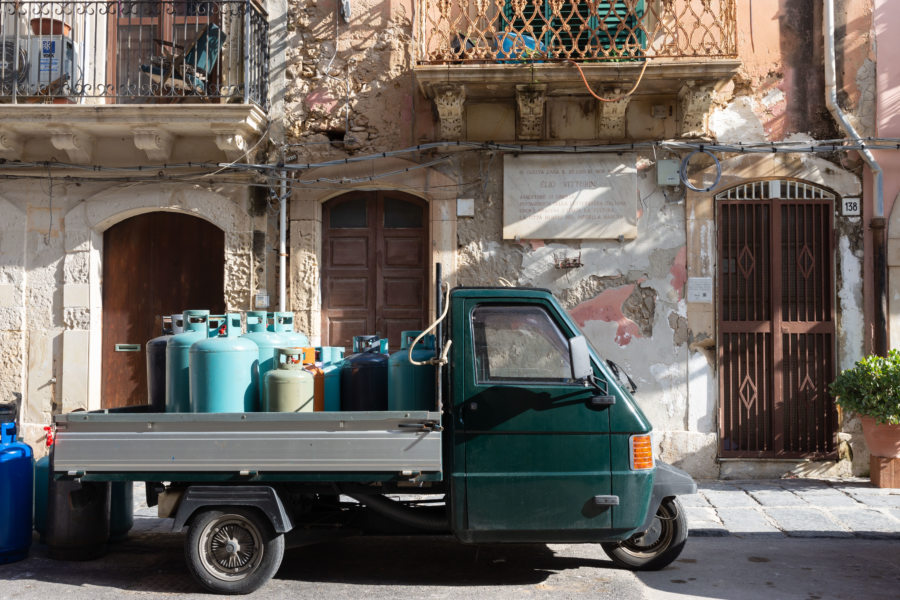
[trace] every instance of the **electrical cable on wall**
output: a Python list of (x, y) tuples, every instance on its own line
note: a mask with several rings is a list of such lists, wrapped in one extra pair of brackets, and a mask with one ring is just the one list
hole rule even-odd
[[(701, 146), (701, 148), (691, 152), (682, 159), (679, 174), (680, 181), (688, 188), (694, 191), (701, 192), (708, 192), (715, 188), (721, 180), (722, 170), (721, 163), (715, 155)], [(713, 183), (706, 187), (697, 187), (692, 184), (688, 177), (688, 167), (691, 158), (698, 153), (706, 154), (712, 158), (716, 167), (716, 175)]]

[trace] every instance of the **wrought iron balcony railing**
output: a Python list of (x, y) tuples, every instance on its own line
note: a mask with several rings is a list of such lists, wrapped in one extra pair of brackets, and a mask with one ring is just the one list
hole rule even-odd
[(616, 62), (641, 60), (645, 58), (734, 58), (737, 54), (735, 0), (420, 0), (420, 12), (416, 24), (417, 64), (547, 62), (557, 60), (572, 60), (580, 62)]
[(251, 0), (167, 0), (23, 1), (1, 0), (0, 5), (0, 103), (112, 104), (190, 102), (218, 102), (253, 103), (267, 109), (268, 55), (268, 29), (266, 13)]

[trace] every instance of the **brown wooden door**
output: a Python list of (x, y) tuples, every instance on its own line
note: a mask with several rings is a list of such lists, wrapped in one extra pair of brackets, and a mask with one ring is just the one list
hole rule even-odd
[[(174, 213), (156, 212), (130, 218), (111, 227), (104, 234), (102, 293), (103, 303), (102, 364), (102, 407), (107, 408), (147, 404), (145, 344), (148, 340), (161, 334), (161, 316), (179, 313), (188, 308), (209, 309), (215, 313), (224, 313), (224, 232), (203, 219)], [(139, 345), (139, 351), (116, 350), (116, 344)]]
[(836, 409), (826, 387), (834, 376), (835, 343), (833, 269), (833, 194), (819, 188), (794, 181), (764, 181), (740, 186), (717, 195), (718, 230), (719, 370), (719, 450), (722, 457), (827, 457), (835, 452)]
[(381, 191), (346, 194), (326, 203), (323, 208), (322, 327), (323, 344), (350, 347), (354, 335), (375, 334), (388, 338), (391, 349), (399, 347), (401, 331), (421, 329), (427, 325), (428, 239), (427, 204), (418, 198), (398, 192)]

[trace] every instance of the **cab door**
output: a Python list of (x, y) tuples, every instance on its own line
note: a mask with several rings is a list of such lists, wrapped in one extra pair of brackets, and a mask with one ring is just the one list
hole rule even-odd
[(609, 407), (592, 403), (597, 391), (572, 380), (568, 342), (571, 333), (548, 303), (531, 299), (524, 302), (470, 298), (464, 300), (467, 328), (463, 358), (462, 392), (456, 405), (457, 444), (464, 445), (464, 452), (457, 446), (456, 456), (465, 460), (464, 474), (456, 467), (455, 479), (464, 478), (466, 519), (457, 525), (468, 531), (463, 536), (474, 540), (496, 538), (478, 532), (504, 532), (503, 539), (510, 539), (509, 531), (522, 532), (513, 539), (529, 540), (528, 532), (534, 532), (533, 539), (578, 539), (577, 530), (588, 532), (611, 527), (611, 493), (609, 423)]

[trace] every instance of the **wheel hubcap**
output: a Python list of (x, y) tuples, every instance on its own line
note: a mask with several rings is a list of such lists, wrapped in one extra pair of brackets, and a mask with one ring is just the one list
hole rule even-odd
[(240, 579), (256, 569), (262, 559), (263, 547), (261, 536), (255, 525), (242, 515), (227, 515), (221, 519), (206, 526), (200, 538), (204, 566), (209, 573), (219, 579), (229, 581)]

